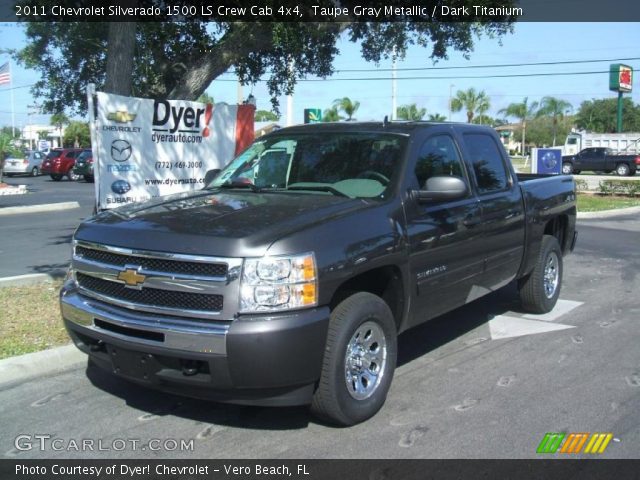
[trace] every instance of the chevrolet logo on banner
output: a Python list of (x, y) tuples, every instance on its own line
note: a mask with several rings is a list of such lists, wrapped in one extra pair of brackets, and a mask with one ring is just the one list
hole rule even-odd
[(137, 115), (128, 113), (128, 111), (124, 110), (119, 110), (115, 112), (109, 112), (106, 118), (111, 121), (119, 123), (127, 123), (135, 120)]
[(118, 274), (117, 279), (125, 283), (126, 286), (134, 288), (141, 289), (142, 285), (146, 278), (146, 276), (138, 273), (138, 269), (129, 268), (123, 271)]

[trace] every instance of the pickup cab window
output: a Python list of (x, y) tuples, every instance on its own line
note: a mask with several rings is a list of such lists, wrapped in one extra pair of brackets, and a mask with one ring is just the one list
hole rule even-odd
[(256, 142), (226, 167), (208, 188), (250, 188), (257, 191), (293, 191), (325, 195), (330, 194), (356, 198), (382, 198), (391, 187), (402, 160), (407, 138), (403, 135), (354, 132), (320, 135), (297, 134), (289, 136), (275, 135)]
[(420, 150), (416, 164), (415, 173), (420, 188), (424, 188), (426, 181), (433, 176), (457, 176), (464, 179), (462, 165), (459, 155), (452, 138), (447, 135), (436, 135), (426, 140)]
[(480, 194), (485, 194), (500, 191), (507, 189), (509, 184), (507, 171), (501, 154), (495, 142), (492, 137), (486, 134), (478, 133), (468, 133), (463, 136), (466, 149), (473, 167), (476, 180), (477, 187)]

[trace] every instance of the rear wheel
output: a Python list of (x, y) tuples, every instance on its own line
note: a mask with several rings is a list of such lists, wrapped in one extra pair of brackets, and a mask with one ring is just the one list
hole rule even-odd
[(563, 268), (561, 248), (556, 237), (549, 235), (544, 235), (536, 264), (534, 270), (526, 277), (519, 282), (519, 292), (523, 308), (529, 312), (541, 314), (551, 311), (554, 307), (559, 297), (561, 287)]
[(78, 181), (81, 177), (82, 176), (78, 174), (73, 171), (73, 168), (67, 172), (67, 176), (70, 181)]
[(63, 177), (63, 175), (59, 174), (51, 174), (50, 177), (55, 181), (60, 181)]
[(622, 176), (629, 176), (630, 172), (630, 170), (629, 166), (625, 163), (621, 163), (616, 166), (616, 171), (617, 175)]
[(31, 171), (31, 176), (34, 177), (35, 177), (39, 175), (39, 170), (37, 166), (34, 166)]
[(573, 166), (571, 163), (567, 162), (566, 162), (562, 164), (562, 173), (565, 174), (569, 174), (573, 173)]
[(332, 424), (347, 426), (359, 423), (375, 415), (384, 404), (395, 370), (397, 351), (397, 335), (395, 323), (389, 306), (378, 296), (361, 291), (345, 299), (333, 310), (330, 321), (320, 381), (314, 395), (311, 410), (315, 415)]

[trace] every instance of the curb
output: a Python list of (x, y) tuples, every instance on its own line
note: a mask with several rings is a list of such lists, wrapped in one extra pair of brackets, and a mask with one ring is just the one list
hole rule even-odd
[(48, 274), (42, 273), (38, 273), (34, 274), (28, 274), (16, 276), (6, 277), (0, 278), (0, 288), (6, 287), (35, 285), (54, 281), (55, 277)]
[(74, 344), (64, 346), (18, 356), (0, 360), (0, 388), (15, 383), (20, 383), (33, 378), (63, 372), (80, 366), (87, 361), (87, 355), (80, 351)]
[(26, 206), (21, 206), (1, 208), (0, 211), (0, 216), (24, 213), (37, 213), (51, 211), (65, 210), (79, 208), (80, 206), (76, 200), (72, 202), (62, 202), (50, 204), (45, 204)]
[(636, 206), (634, 207), (630, 207), (618, 209), (598, 211), (594, 212), (577, 212), (577, 219), (592, 219), (607, 218), (622, 215), (628, 215), (633, 214), (640, 213), (640, 206)]

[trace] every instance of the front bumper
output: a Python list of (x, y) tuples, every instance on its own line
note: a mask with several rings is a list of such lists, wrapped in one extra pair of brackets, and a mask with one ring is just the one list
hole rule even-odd
[(93, 166), (91, 165), (84, 164), (79, 166), (78, 165), (74, 166), (73, 171), (75, 174), (83, 176), (92, 176), (94, 175), (93, 170)]
[(329, 319), (329, 308), (325, 307), (273, 315), (242, 315), (230, 322), (218, 322), (196, 319), (174, 318), (131, 311), (80, 295), (71, 284), (66, 284), (61, 291), (60, 301), (65, 327), (78, 348), (89, 355), (94, 364), (130, 381), (176, 394), (227, 402), (257, 405), (299, 405), (310, 403), (315, 383), (319, 379)]

